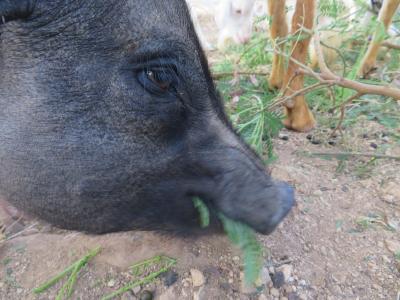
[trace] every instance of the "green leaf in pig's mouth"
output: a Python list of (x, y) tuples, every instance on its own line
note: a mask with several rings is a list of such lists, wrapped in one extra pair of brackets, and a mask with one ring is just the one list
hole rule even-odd
[[(259, 277), (262, 266), (262, 248), (260, 244), (257, 240), (255, 231), (245, 224), (231, 219), (220, 212), (216, 212), (216, 214), (220, 220), (224, 228), (224, 230), (231, 242), (241, 250), (243, 255), (244, 271), (244, 279), (247, 284), (255, 284), (255, 283)], [(207, 227), (210, 223), (210, 213), (208, 208), (204, 202), (198, 197), (194, 197), (193, 200), (194, 207), (198, 210), (200, 219), (200, 226), (203, 228)]]

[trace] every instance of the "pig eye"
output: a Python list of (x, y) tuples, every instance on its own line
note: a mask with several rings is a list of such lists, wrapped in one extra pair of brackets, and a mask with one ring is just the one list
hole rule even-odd
[(141, 70), (138, 75), (138, 79), (141, 84), (147, 91), (151, 93), (159, 96), (170, 93), (174, 93), (177, 81), (177, 76), (175, 70), (172, 68), (161, 68), (148, 68)]

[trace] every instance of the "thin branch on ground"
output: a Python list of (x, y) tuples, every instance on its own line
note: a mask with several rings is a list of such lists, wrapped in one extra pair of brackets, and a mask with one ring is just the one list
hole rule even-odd
[(335, 106), (336, 106), (336, 101), (337, 103), (335, 93), (332, 88), (332, 86), (328, 86), (328, 88), (327, 88), (329, 96), (332, 102), (332, 105)]
[(345, 109), (346, 105), (350, 104), (354, 100), (360, 98), (363, 94), (358, 92), (357, 93), (351, 96), (345, 101), (341, 104), (340, 109), (340, 118), (338, 123), (334, 130), (332, 132), (330, 136), (333, 137), (338, 130), (342, 133), (341, 127), (344, 120), (345, 113)]
[(383, 46), (387, 48), (398, 50), (400, 50), (400, 45), (396, 44), (386, 40), (387, 41), (382, 42), (381, 46)]
[(252, 75), (267, 76), (271, 73), (268, 71), (263, 71), (259, 72), (255, 71), (234, 71), (232, 72), (226, 72), (216, 73), (212, 74), (212, 78), (215, 80), (218, 80), (227, 77), (233, 77), (236, 75), (247, 75), (249, 76)]
[(29, 230), (35, 227), (38, 223), (34, 223), (34, 224), (29, 225), (31, 226), (26, 227), (22, 230), (18, 232), (13, 235), (10, 236), (5, 239), (0, 241), (0, 246), (3, 242), (4, 243), (18, 237), (19, 236), (23, 234)]
[(309, 155), (316, 156), (321, 156), (342, 157), (364, 157), (380, 159), (386, 159), (399, 160), (400, 162), (400, 156), (396, 156), (380, 154), (367, 153), (359, 152), (306, 152), (304, 153)]

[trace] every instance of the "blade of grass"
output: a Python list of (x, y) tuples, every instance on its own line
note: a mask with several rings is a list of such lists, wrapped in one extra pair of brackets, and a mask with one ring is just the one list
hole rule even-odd
[(45, 291), (54, 285), (61, 279), (67, 275), (69, 273), (73, 271), (78, 262), (76, 262), (70, 266), (60, 273), (48, 281), (33, 290), (35, 294), (39, 294)]
[(147, 284), (151, 282), (156, 278), (163, 273), (167, 271), (176, 264), (176, 260), (165, 256), (157, 256), (157, 257), (147, 260), (133, 266), (132, 265), (132, 269), (139, 267), (148, 266), (153, 262), (158, 262), (164, 260), (167, 262), (167, 265), (163, 267), (159, 270), (151, 273), (147, 276), (139, 280), (136, 280), (128, 284), (114, 292), (107, 295), (101, 298), (101, 300), (109, 300), (121, 295), (135, 287), (141, 285)]
[(75, 285), (79, 271), (95, 256), (101, 251), (101, 247), (97, 247), (97, 248), (91, 251), (86, 255), (82, 258), (75, 262), (63, 271), (48, 281), (37, 288), (33, 290), (35, 294), (39, 294), (45, 291), (54, 285), (60, 280), (64, 277), (71, 273), (66, 284), (64, 284), (57, 294), (56, 300), (60, 300), (64, 297), (66, 292), (66, 298), (69, 298), (72, 294), (74, 285)]

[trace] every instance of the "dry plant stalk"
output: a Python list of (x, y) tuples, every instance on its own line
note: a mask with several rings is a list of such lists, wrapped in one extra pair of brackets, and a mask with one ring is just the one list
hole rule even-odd
[(335, 74), (328, 68), (324, 59), (320, 43), (319, 33), (316, 31), (314, 38), (314, 45), (316, 53), (317, 53), (318, 61), (321, 72), (319, 73), (313, 71), (309, 68), (301, 66), (299, 71), (306, 75), (313, 77), (321, 82), (330, 81), (341, 87), (351, 89), (355, 91), (360, 94), (360, 96), (367, 94), (380, 95), (393, 98), (400, 101), (400, 89), (395, 88), (388, 86), (367, 84), (352, 80), (344, 78), (340, 76)]

